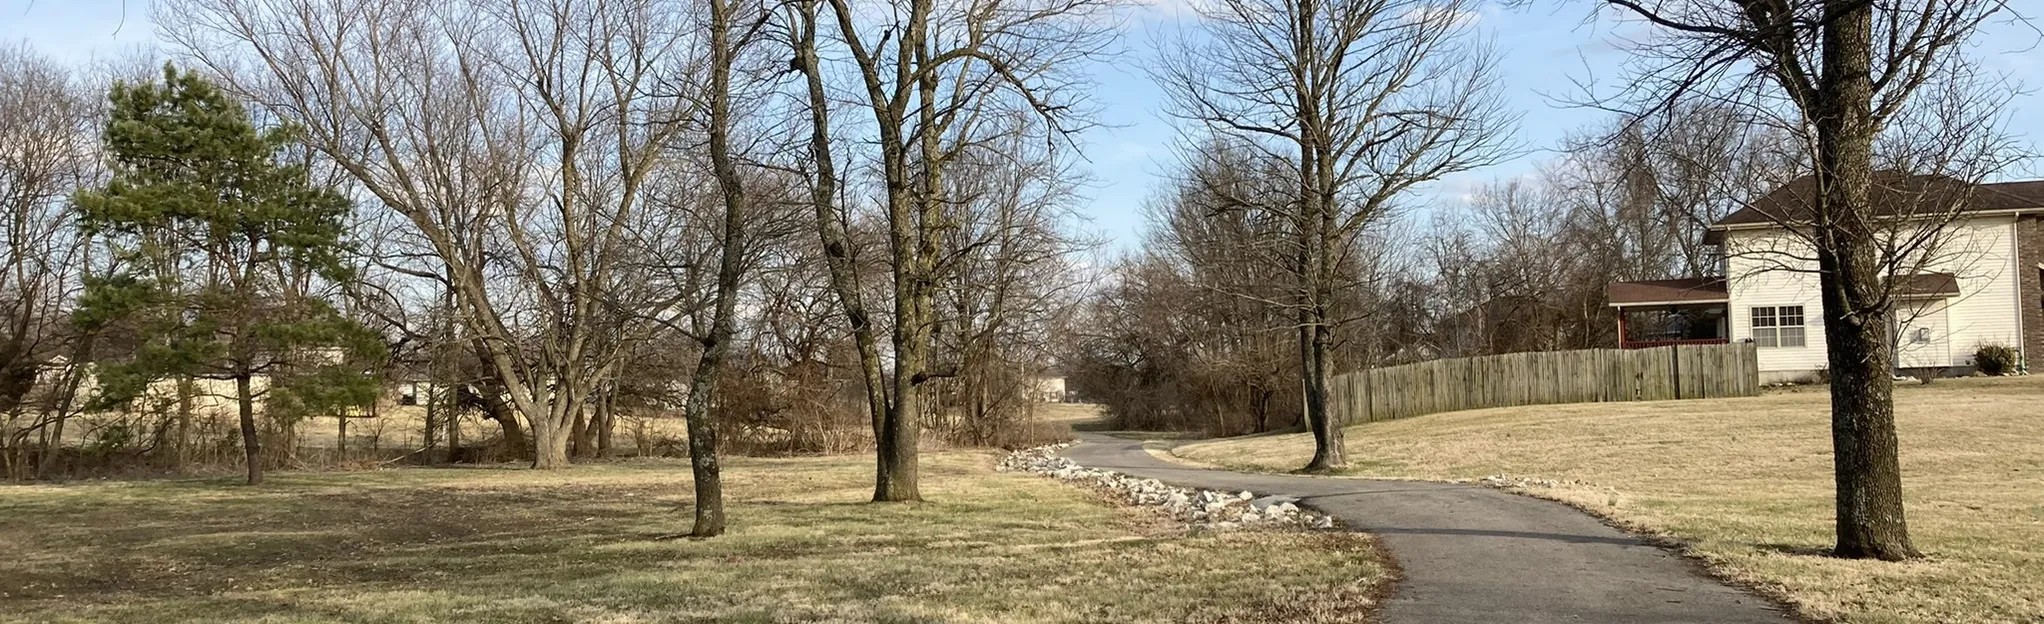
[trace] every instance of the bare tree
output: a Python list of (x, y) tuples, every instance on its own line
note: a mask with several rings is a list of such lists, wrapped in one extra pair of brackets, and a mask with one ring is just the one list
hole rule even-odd
[(1157, 77), (1171, 97), (1172, 113), (1196, 125), (1195, 132), (1228, 137), (1288, 166), (1297, 190), (1277, 201), (1237, 201), (1238, 208), (1267, 212), (1282, 223), (1287, 235), (1281, 268), (1293, 278), (1292, 293), (1274, 302), (1294, 315), (1307, 420), (1317, 443), (1308, 470), (1332, 470), (1346, 465), (1340, 424), (1332, 421), (1326, 404), (1336, 326), (1347, 320), (1335, 301), (1354, 286), (1339, 279), (1343, 264), (1354, 265), (1364, 231), (1393, 213), (1416, 186), (1499, 161), (1514, 151), (1508, 136), (1514, 117), (1501, 109), (1494, 84), (1495, 58), (1470, 32), (1470, 3), (1460, 0), (1222, 0), (1201, 7), (1200, 38), (1183, 41), (1164, 61)]
[[(1213, 405), (1219, 410), (1247, 409), (1258, 432), (1271, 429), (1281, 408), (1297, 404), (1278, 399), (1299, 386), (1296, 345), (1286, 346), (1291, 322), (1282, 306), (1267, 305), (1288, 293), (1288, 286), (1269, 277), (1271, 266), (1285, 263), (1285, 222), (1279, 215), (1240, 207), (1279, 204), (1294, 196), (1297, 187), (1285, 161), (1267, 158), (1255, 149), (1213, 140), (1199, 149), (1212, 156), (1193, 163), (1174, 189), (1151, 205), (1155, 242), (1149, 247), (1161, 250), (1195, 291), (1167, 296), (1185, 303), (1189, 317), (1198, 319), (1196, 348), (1184, 373), (1204, 380), (1185, 379), (1193, 400)], [(1212, 428), (1217, 433), (1228, 433), (1227, 418), (1217, 413)], [(1231, 385), (1247, 395), (1237, 399), (1222, 396)], [(1293, 420), (1290, 409), (1283, 420)]]
[[(1151, 197), (1145, 208), (1149, 221), (1141, 252), (1121, 258), (1100, 277), (1113, 282), (1097, 291), (1080, 311), (1070, 331), (1076, 338), (1067, 373), (1073, 389), (1102, 404), (1122, 427), (1209, 432), (1214, 435), (1234, 435), (1302, 423), (1300, 401), (1284, 399), (1301, 387), (1294, 317), (1282, 300), (1294, 286), (1271, 275), (1288, 261), (1293, 244), (1284, 215), (1245, 207), (1288, 202), (1298, 191), (1290, 162), (1219, 136), (1187, 149), (1204, 157), (1182, 161), (1169, 186)], [(1360, 323), (1334, 328), (1337, 342), (1364, 344)], [(1342, 266), (1338, 278), (1351, 285), (1363, 280), (1354, 266)], [(1363, 307), (1351, 297), (1340, 302), (1344, 311)], [(1353, 356), (1340, 365), (1359, 365)]]
[[(1742, 103), (1799, 139), (1810, 168), (1808, 187), (1770, 211), (1770, 218), (1800, 239), (1798, 250), (1774, 250), (1784, 256), (1806, 256), (1819, 276), (1831, 387), (1838, 557), (1896, 560), (1918, 557), (1905, 521), (1892, 396), (1890, 329), (1897, 266), (1916, 262), (1917, 251), (1949, 217), (1953, 204), (1924, 198), (1958, 195), (1998, 163), (1997, 152), (1946, 143), (1934, 157), (1909, 159), (1930, 170), (1882, 176), (1884, 162), (1877, 148), (1902, 116), (1929, 109), (1919, 97), (1924, 94), (1955, 96), (1937, 104), (1945, 110), (1962, 103), (1993, 105), (2001, 88), (1980, 79), (1963, 55), (1963, 46), (1985, 21), (2010, 9), (2004, 0), (1903, 2), (1876, 0), (1603, 0), (1599, 3), (1657, 28), (1654, 37), (1642, 45), (1632, 95), (1641, 108), (1657, 108), (1695, 96)], [(1993, 124), (1962, 122), (1975, 130), (1992, 129)], [(1957, 182), (1924, 181), (1919, 174)]]
[[(1054, 142), (1081, 128), (1085, 86), (1077, 67), (1102, 51), (1113, 36), (1110, 0), (978, 0), (954, 4), (923, 0), (897, 0), (869, 6), (845, 0), (827, 2), (837, 44), (850, 60), (851, 97), (872, 134), (879, 185), (880, 220), (885, 228), (891, 307), (887, 366), (883, 368), (873, 314), (858, 286), (849, 237), (849, 207), (839, 205), (844, 179), (835, 162), (827, 69), (818, 53), (820, 7), (798, 2), (794, 42), (796, 68), (806, 73), (812, 126), (812, 197), (837, 293), (858, 341), (874, 420), (877, 460), (875, 501), (920, 500), (917, 469), (920, 422), (930, 381), (957, 374), (934, 358), (939, 282), (945, 278), (940, 240), (950, 227), (946, 208), (959, 200), (947, 195), (946, 168), (960, 153), (976, 149), (989, 137), (1020, 130)], [(1002, 124), (1010, 117), (986, 114), (1005, 108), (1026, 113), (1029, 124)]]
[(965, 153), (949, 164), (947, 220), (955, 225), (942, 235), (939, 272), (949, 276), (936, 296), (937, 341), (944, 367), (956, 376), (942, 380), (930, 413), (953, 442), (974, 445), (1021, 445), (1030, 441), (1000, 436), (1027, 434), (1031, 407), (1039, 400), (1032, 381), (1046, 372), (1045, 365), (1052, 357), (1053, 326), (1068, 310), (1078, 286), (1070, 260), (1084, 244), (1066, 233), (1062, 224), (1070, 222), (1077, 178), (1060, 153), (1018, 131), (989, 138), (985, 148)]
[[(1594, 348), (1613, 344), (1615, 323), (1605, 298), (1605, 285), (1617, 281), (1718, 276), (1726, 264), (1709, 226), (1795, 176), (1796, 166), (1778, 162), (1779, 152), (1795, 138), (1754, 120), (1739, 107), (1698, 104), (1673, 107), (1643, 118), (1626, 116), (1598, 122), (1563, 140), (1562, 152), (1531, 175), (1496, 181), (1472, 195), (1469, 204), (1435, 219), (1426, 250), (1428, 270), (1418, 279), (1432, 288), (1437, 308), (1421, 315), (1435, 325), (1416, 334), (1442, 356), (1468, 356), (1531, 350)], [(1647, 327), (1654, 317), (1629, 319), (1629, 326)]]
[(1587, 246), (1601, 246), (1598, 261), (1607, 264), (1610, 273), (1603, 281), (1656, 279), (1719, 274), (1720, 252), (1705, 233), (1710, 225), (1791, 179), (1803, 168), (1796, 161), (1783, 162), (1780, 157), (1792, 148), (1796, 138), (1755, 117), (1743, 107), (1710, 103), (1686, 103), (1639, 116), (1623, 115), (1564, 140), (1564, 155), (1541, 171), (1539, 182), (1563, 204), (1575, 237)]
[(26, 405), (44, 371), (58, 364), (60, 388), (76, 388), (81, 349), (89, 351), (91, 344), (67, 323), (71, 301), (81, 286), (88, 260), (89, 240), (76, 227), (66, 200), (72, 192), (96, 180), (103, 171), (96, 161), (95, 121), (100, 117), (96, 94), (70, 70), (19, 45), (0, 45), (0, 414), (0, 462), (11, 476), (21, 476), (30, 439), (41, 440), (35, 474), (46, 477), (61, 455), (72, 392), (53, 392), (47, 405)]
[(712, 537), (724, 532), (725, 523), (718, 449), (719, 426), (711, 412), (735, 333), (738, 300), (756, 229), (753, 223), (763, 216), (753, 207), (760, 201), (749, 177), (740, 168), (746, 154), (734, 145), (733, 135), (743, 110), (734, 110), (734, 101), (755, 90), (745, 83), (747, 76), (761, 73), (741, 66), (765, 38), (762, 26), (773, 13), (761, 3), (744, 0), (705, 0), (709, 78), (697, 101), (701, 109), (705, 149), (717, 187), (723, 216), (716, 230), (717, 266), (707, 327), (696, 335), (700, 350), (685, 405), (695, 492), (695, 516), (691, 536)]
[(651, 0), (615, 3), (562, 0), (476, 0), (446, 4), (401, 0), (373, 4), (210, 0), (173, 0), (157, 6), (168, 39), (273, 114), (307, 127), (307, 142), (350, 174), (365, 193), (405, 218), (413, 273), (446, 280), (461, 318), (512, 405), (532, 426), (535, 468), (565, 466), (574, 423), (585, 414), (590, 398), (618, 367), (627, 336), (608, 294), (640, 279), (625, 272), (635, 216), (644, 209), (644, 189), (662, 170), (661, 149), (675, 132), (673, 101), (653, 88), (664, 60), (677, 55), (676, 10)]
[[(793, 52), (792, 66), (804, 75), (803, 91), (810, 132), (807, 142), (809, 166), (801, 168), (807, 183), (822, 262), (829, 276), (829, 286), (844, 317), (852, 339), (876, 444), (890, 431), (888, 422), (892, 401), (882, 361), (873, 311), (862, 288), (860, 248), (851, 237), (851, 209), (842, 200), (844, 186), (836, 152), (832, 100), (820, 52), (825, 28), (825, 0), (809, 0), (786, 4), (791, 15), (790, 45)], [(877, 451), (876, 495), (888, 480), (886, 473), (895, 462), (887, 453)]]

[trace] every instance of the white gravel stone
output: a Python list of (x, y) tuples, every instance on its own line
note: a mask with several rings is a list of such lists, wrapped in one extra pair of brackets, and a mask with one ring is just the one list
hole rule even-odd
[(1284, 526), (1328, 530), (1336, 526), (1331, 517), (1297, 507), (1297, 497), (1278, 495), (1261, 497), (1248, 490), (1234, 493), (1170, 486), (1154, 479), (1140, 478), (1109, 471), (1087, 468), (1057, 454), (1068, 443), (1014, 451), (1000, 461), (997, 470), (1013, 472), (1025, 472), (1072, 482), (1088, 482), (1130, 504), (1159, 507), (1170, 516), (1195, 528), (1211, 530)]

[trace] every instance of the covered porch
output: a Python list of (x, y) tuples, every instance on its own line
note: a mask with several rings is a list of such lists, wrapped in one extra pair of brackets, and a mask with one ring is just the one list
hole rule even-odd
[(1730, 341), (1727, 315), (1728, 293), (1723, 278), (1708, 277), (1611, 283), (1607, 285), (1607, 305), (1615, 310), (1617, 323), (1618, 348), (1627, 349), (1682, 345), (1724, 344)]

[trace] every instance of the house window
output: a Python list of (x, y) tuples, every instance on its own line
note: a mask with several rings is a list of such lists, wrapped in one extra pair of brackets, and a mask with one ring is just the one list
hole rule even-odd
[(1803, 306), (1751, 307), (1752, 338), (1759, 347), (1805, 347), (1805, 322)]

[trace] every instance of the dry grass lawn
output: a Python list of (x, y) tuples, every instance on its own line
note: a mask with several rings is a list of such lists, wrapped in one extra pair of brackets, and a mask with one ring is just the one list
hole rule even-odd
[[(1832, 484), (1826, 395), (1821, 387), (1744, 399), (1562, 405), (1466, 411), (1364, 425), (1347, 430), (1348, 450), (1358, 476), (1465, 480), (1494, 475), (1560, 481), (1552, 487), (1528, 487), (1529, 493), (1570, 502), (1639, 529), (1679, 539), (1718, 571), (1788, 599), (1812, 618), (1861, 623), (2044, 622), (2044, 376), (2023, 378), (1941, 380), (1934, 385), (1898, 387), (1897, 399), (1908, 514), (1916, 545), (1930, 555), (1924, 561), (1899, 564), (1837, 560), (1820, 554), (1832, 544)], [(1297, 469), (1311, 457), (1311, 437), (1302, 434), (1207, 441), (1178, 446), (1173, 452), (1192, 461), (1274, 471)]]
[(1074, 403), (1042, 403), (1036, 405), (1034, 416), (1037, 421), (1046, 424), (1067, 427), (1096, 420), (1102, 416), (1100, 406), (1094, 404)]
[(870, 459), (862, 456), (732, 461), (727, 470), (732, 531), (714, 540), (670, 539), (687, 526), (687, 463), (661, 460), (632, 461), (547, 472), (503, 468), (401, 469), (352, 473), (282, 473), (260, 489), (234, 485), (230, 478), (0, 487), (0, 622), (593, 622), (1097, 622), (1362, 621), (1383, 573), (1365, 537), (1284, 531), (1193, 535), (1150, 515), (1105, 504), (1096, 494), (1048, 479), (993, 472), (994, 453), (947, 452), (925, 455), (924, 504), (869, 505)]

